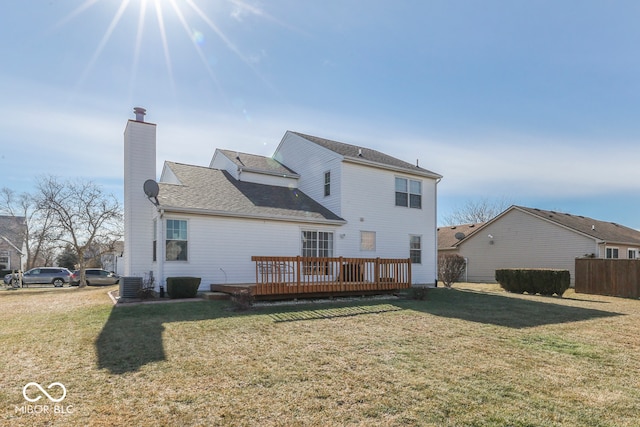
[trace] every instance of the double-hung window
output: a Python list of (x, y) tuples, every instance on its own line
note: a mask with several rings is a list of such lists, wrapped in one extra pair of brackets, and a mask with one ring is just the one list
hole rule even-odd
[(325, 197), (330, 195), (331, 193), (331, 173), (332, 172), (328, 171), (324, 173), (324, 195)]
[(606, 258), (611, 259), (617, 259), (619, 256), (619, 249), (614, 247), (607, 247), (606, 250)]
[(421, 209), (422, 205), (422, 194), (421, 181), (397, 177), (395, 179), (395, 205), (400, 206)]
[(421, 236), (417, 235), (410, 235), (410, 259), (413, 264), (421, 264), (422, 247), (421, 246)]
[(186, 220), (179, 220), (167, 219), (166, 224), (166, 261), (187, 261), (188, 249), (187, 222)]

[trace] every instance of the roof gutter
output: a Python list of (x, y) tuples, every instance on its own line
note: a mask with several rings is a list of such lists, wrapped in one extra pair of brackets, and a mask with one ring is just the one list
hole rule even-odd
[(238, 173), (246, 172), (255, 173), (266, 175), (270, 175), (285, 178), (296, 178), (296, 179), (300, 178), (300, 175), (293, 173), (280, 173), (272, 171), (268, 171), (260, 169), (250, 168), (238, 166)]
[(349, 156), (343, 156), (343, 160), (347, 162), (369, 166), (396, 172), (401, 172), (403, 173), (426, 177), (434, 179), (440, 179), (444, 177), (436, 173), (424, 170), (424, 171), (383, 164), (360, 158), (356, 158)]
[(253, 214), (247, 214), (232, 212), (216, 210), (192, 208), (186, 208), (166, 206), (162, 206), (163, 211), (166, 213), (176, 213), (198, 215), (227, 217), (231, 218), (248, 219), (266, 220), (286, 222), (290, 222), (337, 225), (341, 226), (347, 223), (347, 221), (343, 219), (336, 220), (317, 218), (304, 218), (288, 216), (279, 217), (275, 217), (267, 215)]

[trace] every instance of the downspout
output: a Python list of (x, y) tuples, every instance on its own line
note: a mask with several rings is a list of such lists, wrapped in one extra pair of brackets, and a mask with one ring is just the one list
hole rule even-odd
[(438, 213), (437, 204), (437, 186), (443, 178), (437, 178), (435, 187), (434, 191), (435, 197), (434, 203), (435, 209), (435, 222), (434, 226), (435, 230), (435, 249), (434, 247), (435, 253), (435, 272), (434, 285), (437, 289), (438, 281), (438, 244), (437, 221), (437, 211)]
[(164, 280), (164, 266), (166, 247), (165, 239), (164, 214), (164, 209), (158, 208), (159, 217), (158, 226), (158, 232), (156, 249), (157, 263), (157, 281), (155, 285), (155, 289), (158, 293), (160, 291), (159, 287), (163, 286)]

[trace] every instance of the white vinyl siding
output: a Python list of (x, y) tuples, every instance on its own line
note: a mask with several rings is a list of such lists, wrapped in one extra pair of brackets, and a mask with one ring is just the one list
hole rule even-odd
[[(342, 198), (343, 202), (342, 215), (348, 222), (337, 233), (346, 235), (344, 239), (338, 239), (340, 256), (368, 256), (361, 249), (361, 230), (376, 231), (376, 244), (375, 255), (384, 258), (392, 258), (405, 259), (409, 258), (409, 235), (420, 235), (422, 244), (421, 263), (412, 265), (412, 280), (414, 284), (433, 284), (436, 276), (436, 181), (431, 179), (422, 179), (422, 197), (423, 209), (399, 209), (392, 201), (388, 202), (389, 198), (393, 197), (396, 173), (352, 163), (344, 163), (342, 175), (343, 179)], [(374, 193), (378, 197), (371, 197)]]
[[(287, 133), (275, 153), (274, 158), (299, 174), (298, 188), (306, 194), (336, 214), (342, 216), (341, 192), (342, 184), (341, 170), (342, 172), (342, 156), (332, 151), (311, 142), (292, 133)], [(331, 186), (330, 195), (325, 197), (325, 186), (324, 176), (325, 172), (330, 172)]]

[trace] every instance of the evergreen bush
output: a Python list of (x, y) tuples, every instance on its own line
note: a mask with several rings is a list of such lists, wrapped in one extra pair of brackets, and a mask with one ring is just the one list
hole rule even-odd
[(198, 277), (169, 277), (166, 279), (167, 287), (167, 293), (171, 299), (184, 298), (195, 298), (197, 295), (199, 287), (202, 279)]
[(561, 297), (570, 285), (570, 272), (566, 270), (542, 269), (500, 269), (495, 271), (495, 278), (502, 288), (509, 292), (518, 293), (540, 294), (550, 296), (555, 294)]

